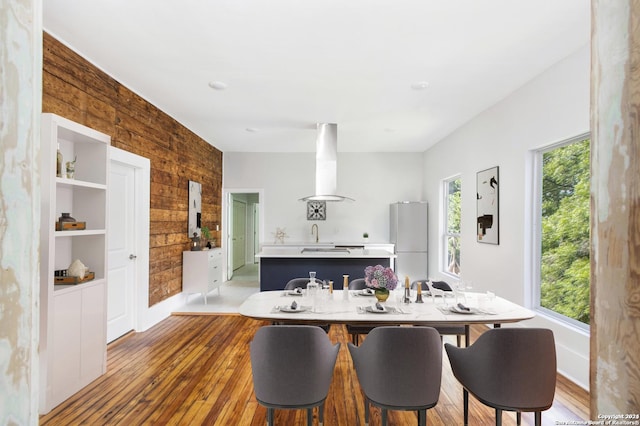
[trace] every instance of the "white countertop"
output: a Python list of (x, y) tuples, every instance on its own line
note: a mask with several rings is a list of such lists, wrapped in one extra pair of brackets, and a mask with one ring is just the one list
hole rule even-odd
[(345, 241), (321, 241), (317, 242), (309, 241), (287, 241), (283, 243), (263, 243), (262, 248), (281, 247), (279, 248), (286, 247), (363, 247), (372, 249), (376, 248), (381, 249), (385, 249), (390, 251), (394, 250), (394, 243), (383, 242)]
[[(397, 256), (388, 250), (378, 249), (346, 248), (339, 251), (303, 251), (304, 248), (314, 249), (318, 249), (322, 250), (322, 246), (316, 245), (294, 246), (283, 246), (265, 246), (262, 251), (255, 256), (257, 258), (388, 258), (392, 259)], [(343, 244), (336, 244), (337, 247)], [(331, 249), (331, 247), (326, 248)]]

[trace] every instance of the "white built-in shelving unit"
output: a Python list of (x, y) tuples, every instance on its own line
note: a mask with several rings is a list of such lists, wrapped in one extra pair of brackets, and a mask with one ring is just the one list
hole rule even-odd
[[(40, 348), (40, 412), (45, 413), (106, 372), (107, 243), (109, 155), (110, 137), (104, 134), (54, 114), (46, 113), (42, 115), (41, 136), (41, 223)], [(59, 285), (55, 283), (54, 271), (67, 269), (76, 258), (83, 262), (95, 275), (94, 279), (79, 284)], [(58, 145), (65, 161), (76, 159), (74, 179), (56, 176), (56, 160)], [(63, 212), (67, 212), (79, 222), (86, 222), (86, 230), (56, 231), (56, 223)]]

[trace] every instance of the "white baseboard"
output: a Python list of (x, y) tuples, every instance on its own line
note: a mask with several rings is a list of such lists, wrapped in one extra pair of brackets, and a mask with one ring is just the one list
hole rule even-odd
[(138, 332), (145, 331), (157, 324), (171, 315), (171, 313), (175, 311), (184, 305), (184, 295), (180, 293), (162, 301), (148, 308), (141, 316), (141, 320), (136, 330)]

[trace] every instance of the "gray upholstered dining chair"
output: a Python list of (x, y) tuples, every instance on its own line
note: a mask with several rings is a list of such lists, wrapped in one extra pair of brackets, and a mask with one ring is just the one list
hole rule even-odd
[(374, 328), (359, 347), (348, 342), (348, 347), (351, 354), (361, 388), (365, 396), (365, 424), (369, 424), (369, 408), (370, 402), (382, 409), (382, 426), (387, 425), (387, 410), (414, 410), (418, 412), (418, 425), (426, 425), (427, 410), (435, 406), (439, 399), (442, 369), (442, 344), (438, 333), (433, 327), (390, 327), (382, 326)]
[[(351, 340), (353, 344), (357, 346), (359, 343), (359, 336), (368, 334), (374, 327), (372, 326), (357, 325), (347, 324), (346, 327), (347, 333), (351, 336)], [(367, 288), (366, 283), (364, 278), (358, 278), (350, 281), (348, 285), (348, 290), (362, 290)]]
[(464, 389), (464, 424), (468, 425), (468, 392), (482, 403), (495, 409), (497, 426), (501, 425), (502, 411), (516, 411), (518, 426), (521, 420), (521, 412), (535, 412), (535, 425), (541, 425), (541, 412), (550, 408), (554, 398), (556, 382), (556, 356), (554, 338), (552, 330), (537, 328), (496, 328), (485, 332), (468, 348), (459, 348), (449, 344), (445, 345), (453, 373)]
[[(287, 291), (294, 290), (298, 288), (306, 289), (309, 282), (311, 278), (294, 278), (289, 280), (285, 286), (284, 290)], [(318, 327), (322, 328), (327, 334), (330, 330), (331, 324), (318, 324)], [(316, 280), (320, 285), (324, 285), (325, 281), (320, 279), (316, 278)], [(279, 323), (274, 323), (274, 325), (281, 324)]]
[(358, 278), (350, 281), (348, 285), (348, 289), (351, 290), (361, 290), (367, 288), (365, 278)]
[[(294, 278), (290, 280), (289, 280), (286, 285), (285, 284), (284, 290), (293, 290), (297, 288), (307, 289), (307, 284), (308, 284), (310, 280), (310, 278)], [(316, 278), (316, 280), (319, 284), (323, 285), (326, 281)]]
[(324, 419), (324, 403), (328, 393), (340, 344), (333, 345), (326, 334), (318, 327), (302, 325), (281, 325), (279, 326), (264, 326), (257, 331), (250, 345), (250, 354), (255, 395), (259, 403), (267, 408), (267, 425), (273, 425), (274, 409), (307, 409), (307, 425), (313, 425), (313, 408), (318, 407), (319, 422), (322, 426)]
[[(464, 325), (454, 325), (450, 326), (434, 326), (441, 336), (448, 335), (456, 335), (457, 346), (460, 347), (461, 345), (461, 338), (466, 335), (466, 329)], [(413, 290), (417, 290), (418, 286), (418, 283), (420, 283), (423, 292), (430, 292), (429, 284), (427, 278), (422, 280), (417, 280), (412, 282), (411, 287)], [(446, 291), (451, 291), (450, 286), (444, 282), (440, 282), (445, 284), (450, 289)], [(469, 342), (465, 342), (468, 346)]]

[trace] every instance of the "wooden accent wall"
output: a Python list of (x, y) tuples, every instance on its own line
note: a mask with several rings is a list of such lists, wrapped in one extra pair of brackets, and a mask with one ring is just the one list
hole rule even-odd
[[(591, 309), (592, 314), (590, 376), (591, 398), (591, 418), (597, 420), (599, 415), (639, 415), (640, 409), (640, 129), (640, 2), (636, 0), (592, 0), (592, 63), (591, 67), (592, 149), (592, 238)], [(617, 419), (622, 425), (624, 421), (637, 422), (637, 418), (624, 418)]]
[[(43, 38), (43, 112), (51, 112), (111, 135), (113, 146), (150, 159), (151, 166), (150, 253), (149, 307), (182, 291), (182, 251), (190, 248), (187, 234), (188, 220), (188, 180), (202, 183), (202, 223), (210, 228), (215, 224), (221, 224), (222, 174), (222, 152), (194, 134), (171, 117), (112, 78), (45, 32)], [(213, 236), (220, 242), (219, 232), (213, 232)]]

